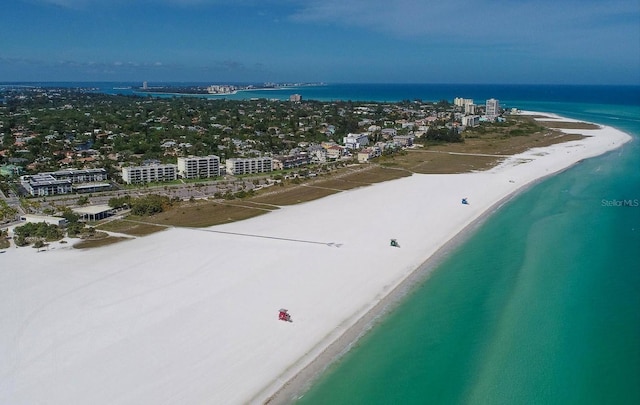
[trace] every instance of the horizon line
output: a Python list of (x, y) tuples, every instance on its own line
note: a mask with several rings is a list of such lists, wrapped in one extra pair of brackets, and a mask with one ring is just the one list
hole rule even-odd
[(23, 83), (124, 83), (159, 83), (192, 84), (212, 84), (222, 83), (245, 84), (262, 84), (269, 83), (278, 84), (341, 85), (432, 85), (436, 86), (443, 85), (498, 86), (563, 86), (567, 87), (576, 86), (599, 86), (622, 87), (640, 87), (640, 83), (612, 84), (601, 83), (597, 84), (591, 83), (489, 83), (457, 82), (351, 82), (299, 81), (206, 81), (160, 80), (156, 81), (142, 80), (17, 80), (13, 81), (0, 81), (0, 85), (13, 85)]

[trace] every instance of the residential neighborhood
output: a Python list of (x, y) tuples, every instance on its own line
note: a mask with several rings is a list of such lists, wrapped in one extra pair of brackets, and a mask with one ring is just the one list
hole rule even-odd
[(477, 127), (482, 122), (500, 120), (502, 111), (498, 100), (488, 99), (485, 105), (476, 105), (472, 99), (457, 98), (452, 101), (426, 102), (419, 100), (389, 103), (338, 101), (334, 102), (303, 101), (296, 93), (285, 101), (263, 99), (238, 101), (184, 97), (160, 98), (133, 96), (107, 95), (80, 89), (15, 87), (2, 89), (0, 108), (0, 173), (4, 191), (24, 197), (41, 197), (77, 193), (92, 193), (119, 190), (128, 185), (143, 185), (167, 182), (220, 179), (225, 176), (268, 175), (301, 167), (320, 168), (327, 165), (349, 162), (366, 163), (384, 154), (392, 154), (401, 149), (419, 147), (440, 142), (463, 142), (465, 127)]

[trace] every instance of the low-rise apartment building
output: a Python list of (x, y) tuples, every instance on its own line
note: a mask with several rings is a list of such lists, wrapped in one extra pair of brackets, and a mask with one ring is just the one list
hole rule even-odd
[(65, 194), (73, 192), (85, 192), (102, 191), (110, 189), (111, 185), (105, 182), (107, 179), (107, 171), (103, 168), (95, 169), (73, 169), (39, 173), (35, 175), (25, 175), (20, 178), (22, 187), (32, 196), (45, 196), (50, 195)]
[(393, 141), (397, 144), (403, 147), (409, 147), (413, 145), (415, 136), (411, 135), (397, 135), (393, 137)]
[(272, 159), (273, 163), (273, 169), (276, 170), (288, 169), (296, 167), (303, 166), (309, 164), (310, 160), (310, 156), (307, 154), (295, 154), (297, 155), (281, 156), (277, 156)]
[(373, 158), (377, 157), (381, 155), (381, 149), (375, 146), (373, 147), (369, 147), (365, 148), (358, 152), (357, 157), (359, 163), (364, 163), (368, 161)]
[(46, 175), (50, 175), (59, 180), (70, 179), (74, 184), (81, 183), (85, 183), (107, 181), (107, 173), (106, 169), (102, 168), (96, 168), (94, 169), (73, 169), (61, 170), (53, 172), (46, 172), (40, 174)]
[(326, 146), (325, 147), (326, 155), (326, 159), (331, 160), (336, 160), (342, 158), (343, 154), (343, 150), (344, 148), (338, 145), (328, 145)]
[(72, 181), (69, 179), (57, 179), (50, 174), (46, 173), (40, 173), (35, 175), (27, 175), (21, 176), (20, 181), (22, 187), (32, 196), (45, 196), (72, 193)]

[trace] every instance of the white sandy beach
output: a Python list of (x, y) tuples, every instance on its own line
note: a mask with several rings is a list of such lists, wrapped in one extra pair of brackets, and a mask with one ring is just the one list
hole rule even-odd
[[(264, 403), (439, 249), (497, 203), (540, 178), (562, 170), (579, 161), (619, 147), (632, 137), (609, 126), (596, 130), (564, 130), (584, 134), (589, 138), (537, 149), (511, 157), (497, 167), (485, 172), (451, 175), (418, 175), (340, 193), (308, 203), (286, 207), (253, 219), (205, 229), (173, 229), (98, 249), (78, 250), (59, 244), (44, 253), (30, 247), (7, 249), (0, 257), (0, 404), (224, 404)], [(293, 323), (278, 321), (277, 316), (280, 307), (289, 309)], [(401, 248), (389, 247), (390, 238), (397, 238)], [(468, 197), (469, 205), (460, 204), (463, 197)], [(289, 400), (281, 395), (276, 402)]]

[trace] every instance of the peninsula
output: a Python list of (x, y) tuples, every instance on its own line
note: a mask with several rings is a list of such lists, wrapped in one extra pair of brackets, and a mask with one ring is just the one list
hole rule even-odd
[(204, 95), (217, 96), (221, 96), (235, 94), (239, 91), (252, 91), (265, 90), (288, 89), (294, 89), (298, 87), (318, 86), (322, 86), (322, 83), (273, 83), (251, 84), (214, 84), (207, 86), (171, 85), (161, 85), (151, 86), (145, 81), (142, 86), (136, 90), (141, 93), (184, 95), (200, 96)]

